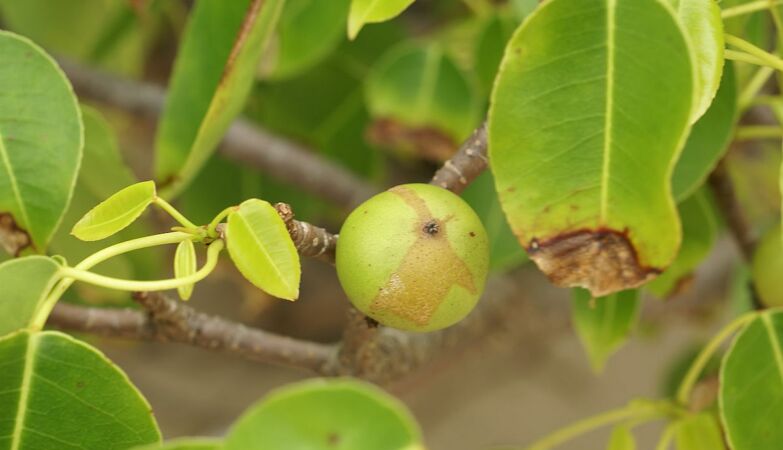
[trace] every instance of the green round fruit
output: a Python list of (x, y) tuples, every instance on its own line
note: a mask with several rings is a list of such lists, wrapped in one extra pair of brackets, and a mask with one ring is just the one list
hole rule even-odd
[(473, 309), (483, 290), (488, 270), (489, 252), (486, 232), (478, 216), (459, 196), (441, 188), (424, 184), (408, 184), (394, 187), (369, 199), (350, 214), (341, 229), (336, 251), (337, 273), (344, 290), (356, 308), (380, 323), (395, 328), (416, 331), (431, 331), (447, 327), (461, 320)]
[(767, 232), (761, 239), (752, 259), (751, 271), (752, 279), (761, 302), (768, 307), (783, 307), (783, 280), (780, 275), (783, 271), (783, 242), (781, 238), (781, 226), (778, 225)]

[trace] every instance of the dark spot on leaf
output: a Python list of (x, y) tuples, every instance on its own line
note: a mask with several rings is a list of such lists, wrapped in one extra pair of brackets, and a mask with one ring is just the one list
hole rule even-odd
[(330, 446), (336, 447), (340, 442), (340, 437), (338, 433), (332, 432), (327, 437), (327, 444)]
[(82, 380), (78, 380), (75, 385), (76, 389), (83, 389), (85, 386), (85, 382)]
[(384, 148), (397, 150), (407, 154), (412, 154), (417, 157), (428, 161), (439, 162), (445, 161), (455, 154), (458, 148), (458, 143), (453, 139), (434, 127), (411, 127), (391, 118), (381, 118), (371, 123), (366, 132), (367, 140), (374, 145)]
[(622, 290), (638, 287), (654, 278), (661, 273), (660, 269), (641, 265), (635, 249), (628, 238), (627, 233), (609, 229), (581, 230), (554, 237), (542, 242), (536, 239), (531, 240), (527, 248), (530, 257), (555, 285), (563, 287), (582, 287), (588, 289), (596, 298)]
[(24, 249), (32, 246), (32, 242), (28, 233), (17, 225), (10, 213), (0, 213), (0, 247), (8, 253), (18, 257)]

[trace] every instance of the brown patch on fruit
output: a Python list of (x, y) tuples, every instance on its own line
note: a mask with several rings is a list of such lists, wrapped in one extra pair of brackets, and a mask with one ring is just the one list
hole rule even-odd
[(411, 153), (422, 159), (435, 162), (444, 162), (456, 153), (459, 147), (457, 142), (434, 127), (412, 127), (390, 118), (376, 119), (367, 129), (366, 136), (369, 142), (380, 147), (401, 150), (406, 153)]
[(414, 231), (416, 239), (404, 257), (398, 269), (380, 290), (370, 306), (370, 311), (391, 313), (410, 321), (419, 326), (425, 326), (429, 324), (436, 310), (445, 299), (453, 285), (458, 285), (475, 295), (477, 291), (472, 273), (463, 260), (458, 256), (449, 243), (445, 224), (449, 219), (443, 220), (434, 217), (424, 201), (412, 189), (399, 185), (389, 191), (399, 196), (416, 212), (417, 219)]
[(0, 247), (10, 254), (18, 257), (24, 249), (31, 246), (32, 242), (28, 233), (17, 225), (10, 213), (0, 213)]
[(661, 273), (660, 269), (642, 265), (635, 250), (627, 236), (627, 232), (622, 233), (609, 229), (581, 230), (555, 237), (542, 242), (533, 238), (527, 249), (531, 258), (555, 285), (563, 287), (582, 287), (588, 289), (596, 298), (622, 290), (638, 287), (654, 278)]

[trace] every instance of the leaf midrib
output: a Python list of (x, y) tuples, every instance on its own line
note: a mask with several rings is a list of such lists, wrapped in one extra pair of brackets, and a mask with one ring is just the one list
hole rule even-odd
[(19, 187), (5, 144), (2, 132), (0, 132), (0, 157), (2, 160), (6, 169), (15, 199), (18, 205), (24, 227), (30, 228), (31, 226), (26, 207), (23, 201)]
[(10, 450), (19, 450), (21, 443), (21, 437), (27, 413), (27, 406), (31, 380), (32, 379), (36, 352), (37, 352), (38, 340), (37, 336), (29, 333), (27, 341), (25, 360), (22, 377), (22, 383), (20, 389), (19, 401), (16, 414), (14, 428)]
[(614, 88), (614, 75), (615, 63), (614, 59), (615, 33), (615, 12), (617, 0), (607, 0), (607, 64), (606, 87), (606, 99), (604, 133), (603, 164), (601, 178), (600, 219), (601, 224), (605, 224), (608, 215), (609, 195), (609, 183), (611, 167), (612, 127), (613, 118)]
[(769, 314), (763, 314), (761, 318), (767, 334), (770, 341), (774, 357), (781, 383), (783, 385), (783, 354), (772, 323)]
[(239, 219), (241, 219), (242, 223), (258, 247), (269, 262), (277, 276), (278, 280), (289, 290), (292, 290), (292, 286), (288, 283), (280, 269), (274, 261), (266, 247), (260, 240), (254, 232), (248, 221), (241, 213), (237, 213)]

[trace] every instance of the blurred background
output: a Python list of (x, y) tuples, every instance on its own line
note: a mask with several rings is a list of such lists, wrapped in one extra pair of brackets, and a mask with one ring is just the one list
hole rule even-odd
[[(537, 0), (419, 0), (397, 20), (365, 27), (355, 41), (347, 41), (345, 30), (349, 0), (288, 0), (271, 46), (262, 59), (243, 116), (254, 128), (339, 167), (370, 192), (405, 182), (425, 182), (483, 120), (493, 80), (508, 37), (537, 4)], [(532, 266), (507, 226), (494, 192), (490, 174), (484, 174), (462, 195), (480, 214), (492, 241), (492, 281), (485, 295), (511, 298), (502, 325), (471, 343), (439, 356), (418, 371), (386, 387), (409, 406), (421, 424), (430, 449), (469, 450), (509, 444), (521, 445), (574, 420), (619, 406), (636, 397), (668, 395), (694, 353), (727, 316), (748, 306), (748, 275), (714, 208), (710, 207), (717, 242), (694, 273), (683, 275), (655, 294), (645, 293), (640, 321), (631, 340), (609, 359), (602, 373), (595, 373), (570, 322), (570, 291), (555, 288)], [(114, 80), (127, 98), (166, 90), (194, 2), (183, 0), (0, 0), (0, 26), (31, 38), (60, 60), (85, 105), (96, 145), (117, 147), (118, 161), (86, 161), (69, 214), (51, 247), (75, 262), (96, 249), (92, 245), (76, 242), (66, 231), (110, 189), (88, 175), (92, 169), (119, 186), (153, 177), (157, 123), (154, 115), (86, 89), (95, 74)], [(106, 352), (133, 380), (150, 401), (166, 438), (188, 435), (220, 435), (251, 404), (276, 387), (311, 376), (303, 371), (271, 366), (177, 344), (141, 343), (82, 336)], [(221, 264), (215, 274), (198, 286), (191, 303), (194, 308), (282, 334), (322, 342), (337, 342), (345, 323), (348, 304), (330, 264), (305, 259), (300, 301), (292, 303), (272, 299), (248, 284), (230, 264)], [(205, 223), (225, 207), (252, 197), (291, 204), (297, 217), (335, 232), (360, 197), (316, 190), (306, 180), (256, 165), (221, 147), (175, 204), (196, 223)], [(779, 217), (779, 143), (761, 140), (732, 145), (726, 164), (750, 221), (762, 232)], [(172, 253), (150, 251), (116, 259), (100, 268), (105, 273), (125, 278), (156, 278), (171, 273)], [(114, 307), (133, 306), (126, 294), (77, 285), (66, 296), (71, 302)], [(172, 223), (153, 212), (117, 239), (166, 230)], [(604, 445), (606, 435), (596, 433), (565, 448), (596, 448)], [(642, 449), (653, 445), (655, 424), (641, 428)], [(766, 22), (753, 15), (754, 26), (764, 28)]]

